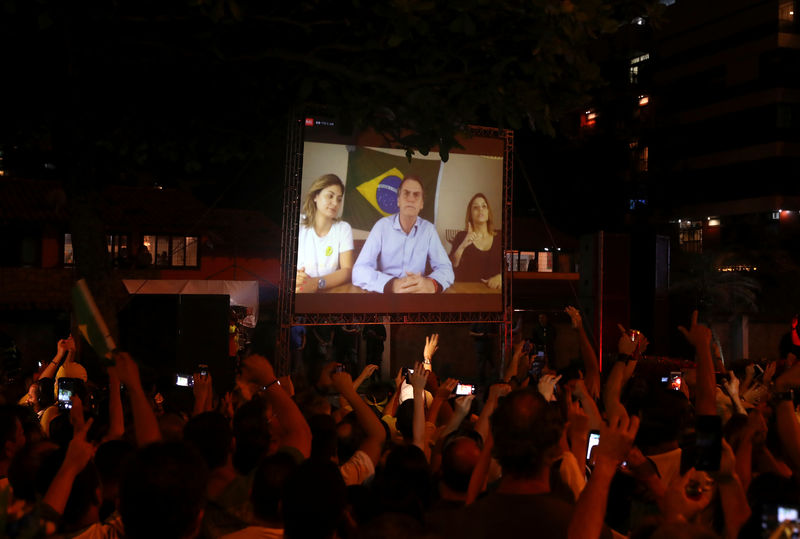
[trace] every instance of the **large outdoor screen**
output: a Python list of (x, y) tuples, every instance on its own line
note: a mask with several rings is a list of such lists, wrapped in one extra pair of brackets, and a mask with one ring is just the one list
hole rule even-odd
[(504, 201), (504, 159), (508, 133), (496, 130), (475, 130), (473, 135), (459, 140), (464, 149), (453, 149), (446, 163), (436, 151), (423, 156), (417, 153), (409, 160), (404, 150), (389, 147), (384, 138), (370, 132), (343, 138), (329, 123), (307, 118), (304, 134), (295, 284), (294, 313), (503, 312), (502, 287), (505, 276), (503, 251)]

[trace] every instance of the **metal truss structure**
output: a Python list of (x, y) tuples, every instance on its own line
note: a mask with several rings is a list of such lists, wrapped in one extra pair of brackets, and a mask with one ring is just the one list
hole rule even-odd
[[(512, 319), (512, 279), (503, 278), (503, 310), (498, 312), (440, 312), (378, 313), (294, 314), (294, 285), (301, 204), (301, 188), (303, 153), (303, 120), (298, 114), (289, 121), (287, 134), (285, 184), (282, 220), (281, 253), (280, 262), (281, 272), (278, 312), (280, 328), (275, 361), (278, 373), (288, 373), (290, 366), (290, 351), (291, 327), (295, 325), (331, 325), (383, 323), (387, 316), (391, 324), (457, 324), (483, 322), (503, 324), (505, 349), (510, 351)], [(512, 131), (494, 128), (470, 126), (469, 136), (502, 139), (504, 144), (503, 169), (503, 212), (502, 244), (504, 252), (511, 247), (512, 233), (513, 163), (514, 140)]]

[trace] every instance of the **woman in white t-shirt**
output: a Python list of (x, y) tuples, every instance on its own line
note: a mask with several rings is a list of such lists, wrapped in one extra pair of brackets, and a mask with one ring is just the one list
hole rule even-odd
[(344, 185), (340, 178), (333, 174), (326, 174), (315, 180), (305, 198), (298, 239), (298, 249), (296, 287), (296, 293), (311, 293), (331, 288), (346, 283), (350, 283), (353, 263), (353, 239), (350, 225), (339, 219), (339, 210), (343, 200)]

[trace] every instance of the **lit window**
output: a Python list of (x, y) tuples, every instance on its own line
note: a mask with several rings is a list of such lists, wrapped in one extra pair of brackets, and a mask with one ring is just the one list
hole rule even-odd
[[(143, 237), (144, 247), (151, 253), (152, 263), (159, 267), (165, 268), (188, 267), (198, 267), (198, 238), (194, 236), (187, 236), (147, 235)], [(146, 253), (143, 257), (143, 262), (147, 255)]]
[(773, 220), (780, 220), (781, 209), (776, 211), (772, 212), (771, 216)]
[(701, 221), (687, 221), (681, 220), (679, 223), (679, 246), (684, 252), (698, 253), (702, 253), (702, 234), (703, 230)]
[(128, 263), (130, 254), (127, 235), (112, 235), (107, 235), (107, 250), (113, 265), (125, 265)]
[(630, 59), (629, 64), (629, 81), (631, 84), (635, 84), (639, 82), (639, 78), (640, 68), (644, 62), (649, 61), (649, 54), (645, 53), (637, 56)]

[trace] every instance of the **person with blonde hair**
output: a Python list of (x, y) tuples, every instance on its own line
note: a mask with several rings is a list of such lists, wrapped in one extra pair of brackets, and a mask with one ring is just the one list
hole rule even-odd
[(296, 293), (312, 293), (350, 282), (353, 264), (353, 242), (352, 229), (348, 223), (340, 220), (339, 213), (342, 204), (344, 185), (340, 178), (333, 174), (325, 174), (313, 182), (305, 198), (298, 239), (298, 249), (296, 283)]
[(465, 221), (465, 230), (458, 233), (452, 242), (453, 248), (450, 255), (455, 273), (455, 281), (480, 281), (485, 283), (489, 288), (498, 289), (502, 287), (502, 245), (494, 228), (493, 213), (486, 197), (483, 193), (477, 193), (470, 200), (467, 206)]

